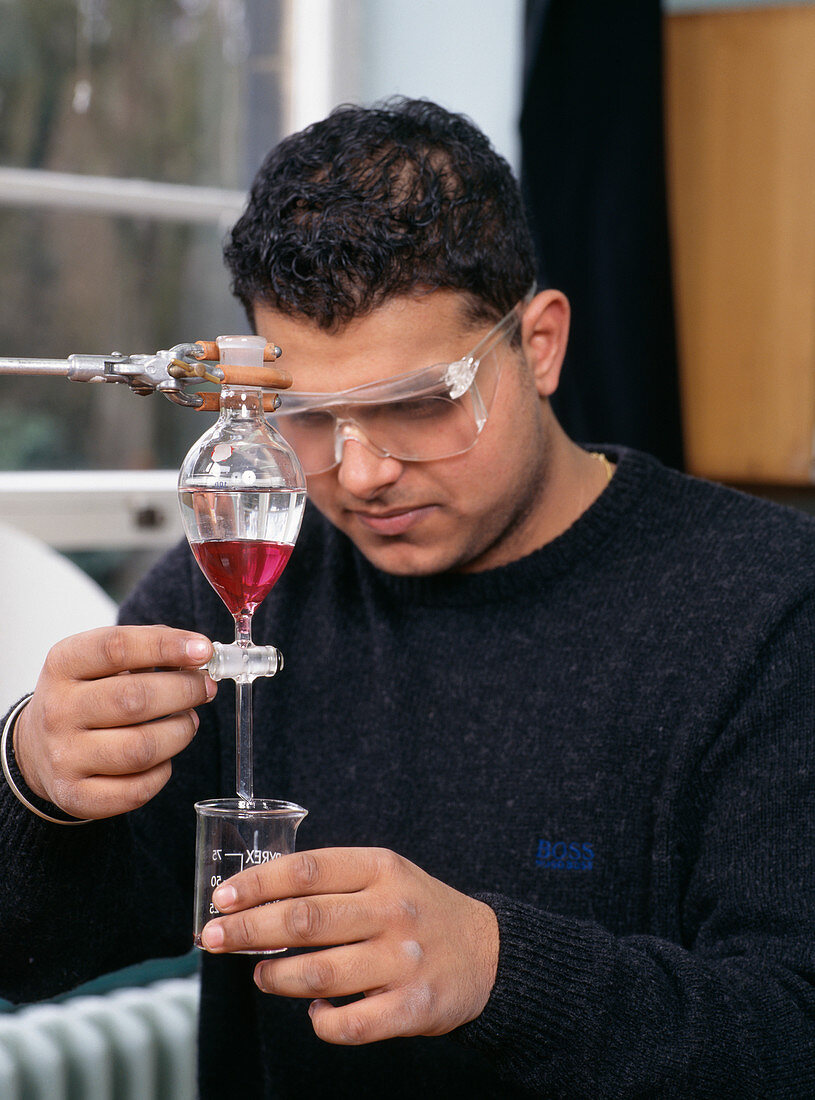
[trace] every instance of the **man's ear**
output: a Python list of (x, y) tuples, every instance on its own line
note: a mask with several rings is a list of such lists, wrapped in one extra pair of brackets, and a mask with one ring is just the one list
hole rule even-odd
[(540, 396), (549, 397), (556, 391), (567, 346), (570, 320), (570, 308), (568, 300), (562, 292), (555, 290), (545, 290), (538, 293), (525, 309), (522, 320), (522, 342), (525, 359), (531, 371)]

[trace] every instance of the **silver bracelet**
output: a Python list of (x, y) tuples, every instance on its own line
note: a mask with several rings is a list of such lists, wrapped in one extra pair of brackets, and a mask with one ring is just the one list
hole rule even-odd
[(92, 819), (80, 819), (66, 820), (57, 818), (45, 813), (32, 804), (18, 788), (12, 777), (7, 757), (7, 746), (9, 735), (13, 729), (17, 717), (33, 696), (33, 693), (28, 695), (13, 708), (5, 724), (0, 741), (0, 759), (4, 776), (8, 785), (18, 800), (29, 810), (44, 820), (54, 824), (71, 826), (89, 823)]

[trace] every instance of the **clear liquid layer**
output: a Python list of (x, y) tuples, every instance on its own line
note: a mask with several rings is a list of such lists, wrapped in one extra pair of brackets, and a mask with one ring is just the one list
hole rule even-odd
[(243, 489), (233, 491), (202, 488), (187, 489), (181, 488), (179, 494), (182, 521), (189, 543), (220, 541), (249, 540), (293, 546), (298, 534), (306, 495), (304, 490)]

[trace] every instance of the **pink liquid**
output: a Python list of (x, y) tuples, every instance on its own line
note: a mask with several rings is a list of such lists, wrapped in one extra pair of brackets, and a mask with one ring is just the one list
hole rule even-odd
[(252, 614), (280, 577), (293, 549), (292, 545), (256, 540), (215, 540), (193, 543), (192, 549), (200, 567), (233, 616), (241, 612)]

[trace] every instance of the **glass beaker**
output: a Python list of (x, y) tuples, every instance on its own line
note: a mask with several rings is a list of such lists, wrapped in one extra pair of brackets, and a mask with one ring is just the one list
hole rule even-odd
[[(201, 800), (194, 805), (197, 817), (196, 841), (195, 894), (193, 941), (196, 947), (202, 948), (201, 936), (206, 922), (221, 914), (212, 901), (212, 893), (224, 881), (248, 867), (261, 865), (295, 851), (296, 830), (309, 811), (294, 803), (267, 799), (255, 799), (251, 805), (238, 798)], [(271, 948), (263, 950), (248, 950), (234, 953), (270, 955), (278, 953), (286, 948)]]

